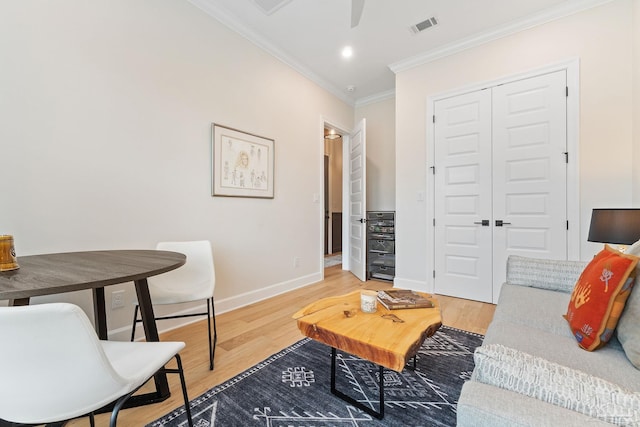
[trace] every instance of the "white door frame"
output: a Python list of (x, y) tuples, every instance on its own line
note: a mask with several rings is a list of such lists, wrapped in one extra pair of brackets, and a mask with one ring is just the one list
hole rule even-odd
[[(350, 143), (350, 136), (352, 132), (352, 128), (341, 125), (321, 115), (320, 120), (321, 127), (318, 134), (320, 141), (318, 145), (320, 148), (319, 158), (320, 166), (320, 170), (324, 172), (324, 129), (327, 127), (335, 129), (342, 137), (343, 162), (342, 197), (342, 270), (349, 270), (349, 248), (347, 244), (350, 240), (349, 220), (350, 216), (349, 197), (348, 189), (349, 187), (349, 174), (343, 172), (348, 169), (348, 158)], [(319, 203), (319, 221), (323, 225), (320, 229), (320, 272), (321, 280), (324, 280), (324, 209), (323, 203)], [(320, 180), (320, 187), (319, 195), (324, 195), (324, 173), (321, 173)]]
[(569, 223), (569, 229), (567, 235), (567, 259), (572, 260), (580, 260), (580, 226), (579, 169), (579, 58), (573, 58), (568, 60), (534, 69), (525, 72), (471, 85), (427, 97), (426, 108), (427, 113), (426, 128), (427, 178), (426, 187), (432, 196), (427, 207), (427, 248), (426, 259), (432, 261), (426, 265), (427, 289), (433, 293), (435, 283), (432, 272), (435, 258), (434, 237), (434, 229), (432, 225), (435, 217), (433, 198), (435, 192), (435, 180), (430, 168), (433, 167), (434, 151), (435, 129), (432, 118), (435, 112), (435, 103), (439, 100), (539, 75), (562, 70), (566, 71), (569, 95), (567, 99), (567, 147), (568, 153), (567, 176), (567, 215)]

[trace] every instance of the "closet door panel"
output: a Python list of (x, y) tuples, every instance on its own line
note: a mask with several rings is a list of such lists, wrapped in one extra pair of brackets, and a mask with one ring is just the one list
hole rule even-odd
[[(508, 255), (516, 255), (540, 258), (567, 259), (566, 202), (566, 79), (564, 70), (507, 84), (493, 88), (493, 159), (494, 271), (494, 298), (498, 297), (500, 285), (505, 281), (505, 266)], [(502, 227), (497, 221), (502, 221)]]
[(491, 262), (492, 240), (490, 226), (482, 226), (482, 221), (491, 220), (491, 91), (479, 91), (439, 101), (435, 105), (435, 183), (434, 205), (435, 217), (435, 257), (436, 293), (490, 302), (492, 298)]

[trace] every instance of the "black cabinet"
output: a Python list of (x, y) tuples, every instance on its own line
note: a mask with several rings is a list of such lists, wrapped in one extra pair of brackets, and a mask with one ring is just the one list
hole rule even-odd
[(367, 273), (369, 278), (392, 281), (395, 276), (395, 212), (391, 211), (368, 211), (367, 216)]

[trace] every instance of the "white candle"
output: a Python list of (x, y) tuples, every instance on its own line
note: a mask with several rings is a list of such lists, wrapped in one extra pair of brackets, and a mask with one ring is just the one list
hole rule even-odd
[(362, 290), (361, 293), (361, 311), (365, 313), (372, 313), (376, 312), (377, 308), (377, 292), (370, 290)]

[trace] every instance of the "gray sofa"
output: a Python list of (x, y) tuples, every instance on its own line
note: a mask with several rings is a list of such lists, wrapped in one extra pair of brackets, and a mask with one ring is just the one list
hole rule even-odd
[[(507, 282), (503, 286), (493, 319), (488, 329), (482, 346), (477, 349), (475, 356), (476, 365), (470, 381), (464, 383), (457, 407), (457, 421), (459, 426), (559, 426), (640, 425), (640, 371), (629, 360), (619, 340), (614, 336), (606, 346), (593, 352), (587, 352), (578, 346), (563, 315), (567, 310), (571, 292), (586, 263), (580, 262), (544, 260), (510, 256), (507, 265)], [(636, 304), (640, 305), (640, 289), (635, 289), (628, 301), (626, 311), (634, 296)], [(640, 325), (635, 321), (634, 328), (640, 329)]]

